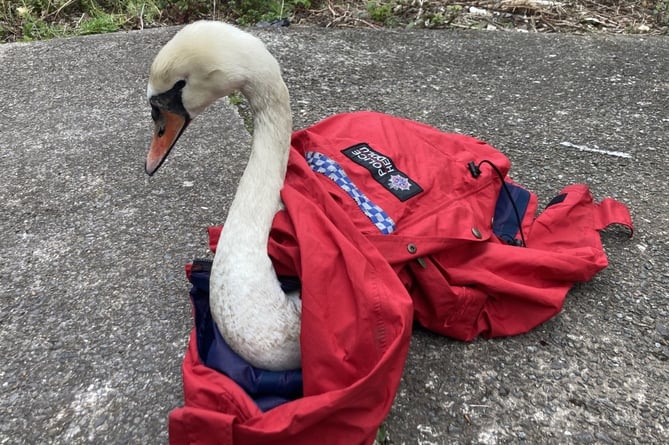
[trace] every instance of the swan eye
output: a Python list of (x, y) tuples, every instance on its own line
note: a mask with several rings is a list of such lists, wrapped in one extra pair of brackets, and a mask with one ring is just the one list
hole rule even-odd
[(190, 120), (190, 117), (183, 105), (182, 98), (182, 91), (186, 84), (186, 80), (180, 80), (169, 90), (159, 94), (151, 96), (149, 99), (149, 103), (152, 109), (151, 114), (153, 121), (157, 124), (165, 121), (165, 113), (173, 113), (184, 117)]

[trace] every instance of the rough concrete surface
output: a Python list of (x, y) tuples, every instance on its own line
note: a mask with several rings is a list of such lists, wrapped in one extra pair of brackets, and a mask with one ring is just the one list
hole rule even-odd
[[(491, 32), (289, 29), (256, 31), (282, 63), (292, 97), (296, 129), (338, 112), (362, 109), (383, 111), (482, 138), (511, 157), (513, 178), (538, 193), (544, 204), (568, 183), (587, 182), (597, 197), (613, 196), (630, 205), (637, 231), (631, 241), (620, 228), (602, 233), (611, 265), (590, 282), (575, 286), (559, 316), (522, 337), (460, 343), (416, 329), (401, 386), (385, 426), (391, 444), (508, 443), (669, 443), (669, 205), (667, 151), (669, 141), (669, 38), (549, 35)], [(183, 263), (205, 253), (205, 227), (223, 219), (247, 156), (249, 137), (237, 112), (223, 101), (195, 120), (159, 173), (149, 181), (142, 167), (152, 126), (144, 92), (149, 62), (174, 28), (0, 46), (0, 396), (0, 444), (166, 443), (168, 411), (182, 403), (180, 365), (191, 324)]]

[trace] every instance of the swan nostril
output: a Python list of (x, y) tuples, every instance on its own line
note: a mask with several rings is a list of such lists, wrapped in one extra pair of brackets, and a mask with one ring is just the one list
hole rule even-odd
[(164, 135), (165, 131), (165, 127), (162, 125), (158, 127), (157, 134), (158, 137), (162, 137)]

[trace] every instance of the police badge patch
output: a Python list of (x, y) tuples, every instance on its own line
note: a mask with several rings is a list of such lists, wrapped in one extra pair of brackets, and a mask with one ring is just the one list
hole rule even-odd
[(375, 180), (395, 196), (402, 202), (424, 191), (418, 184), (407, 175), (395, 167), (393, 160), (389, 157), (373, 149), (366, 143), (361, 143), (340, 151), (354, 162), (367, 169)]

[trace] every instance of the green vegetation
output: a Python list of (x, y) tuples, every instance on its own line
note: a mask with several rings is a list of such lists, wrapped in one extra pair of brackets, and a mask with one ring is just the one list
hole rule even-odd
[(376, 439), (375, 440), (374, 445), (388, 445), (390, 442), (390, 438), (389, 438), (385, 424), (382, 424), (377, 431)]
[(310, 0), (234, 0), (219, 2), (212, 0), (179, 0), (175, 1), (159, 0), (20, 0), (16, 1), (0, 0), (0, 42), (15, 41), (27, 41), (77, 35), (102, 33), (170, 24), (181, 24), (204, 18), (215, 19), (222, 19), (244, 25), (287, 17), (292, 17), (295, 13), (306, 10), (312, 6)]
[(669, 0), (658, 0), (655, 5), (654, 12), (658, 23), (662, 25), (669, 25)]
[(371, 19), (378, 22), (384, 23), (384, 24), (390, 20), (393, 12), (392, 7), (394, 2), (369, 1), (367, 5), (367, 10), (369, 14)]
[(25, 41), (188, 23), (200, 19), (222, 20), (246, 26), (288, 17), (292, 23), (303, 23), (322, 26), (366, 27), (443, 28), (447, 27), (470, 28), (517, 29), (540, 32), (596, 32), (669, 34), (669, 0), (573, 0), (561, 2), (550, 2), (535, 0), (420, 0), (175, 0), (0, 0), (0, 42)]
[(230, 13), (237, 17), (236, 22), (241, 25), (250, 25), (261, 21), (269, 22), (273, 20), (292, 16), (298, 9), (307, 9), (311, 7), (311, 0), (293, 0), (289, 1), (273, 0), (238, 0), (230, 3)]
[[(93, 34), (118, 31), (136, 26), (133, 18), (137, 17), (137, 4), (133, 1), (108, 1), (104, 2), (65, 0), (34, 0), (8, 1), (2, 0), (0, 10), (0, 40), (5, 41), (21, 40), (27, 41), (74, 35)], [(158, 12), (154, 5), (154, 12), (149, 10), (149, 14)]]
[(245, 97), (241, 93), (237, 91), (229, 95), (228, 98), (229, 103), (236, 108), (238, 112), (244, 123), (245, 128), (251, 135), (253, 132), (253, 114), (249, 104)]
[(448, 2), (424, 1), (422, 6), (417, 6), (417, 2), (410, 0), (369, 0), (367, 3), (367, 11), (370, 19), (374, 21), (390, 27), (401, 26), (408, 28), (418, 27), (429, 28), (442, 28), (449, 24), (464, 12), (463, 6), (459, 4), (444, 4)]

